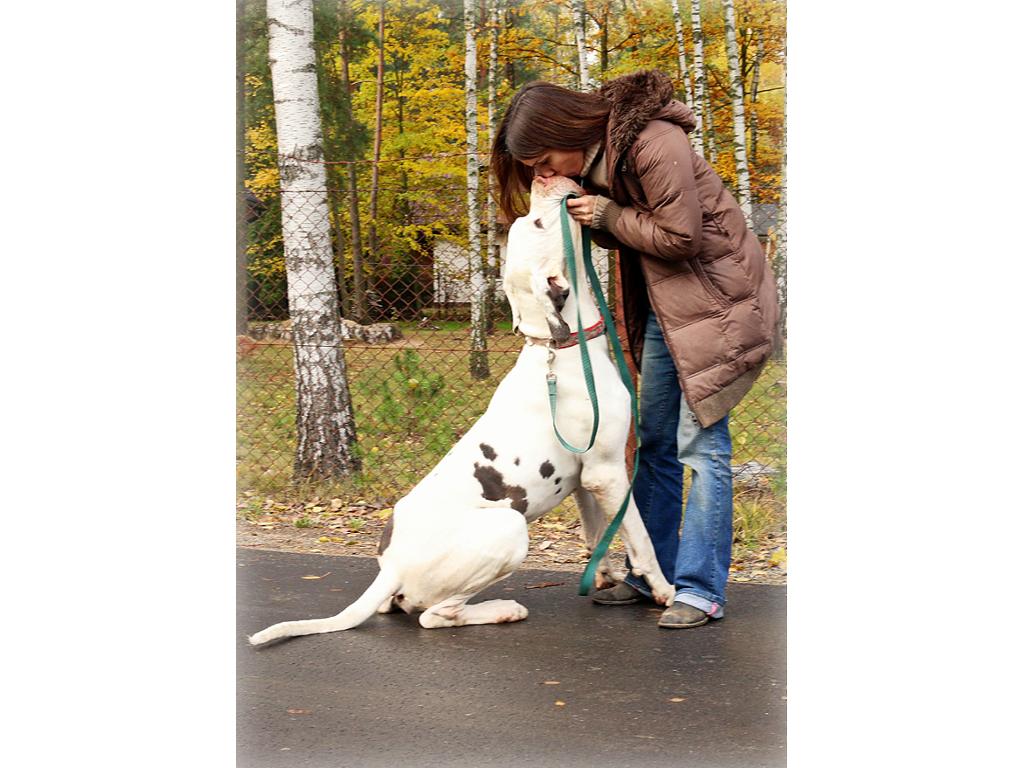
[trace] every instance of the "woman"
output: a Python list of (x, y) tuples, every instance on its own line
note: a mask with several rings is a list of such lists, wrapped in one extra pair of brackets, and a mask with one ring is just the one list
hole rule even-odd
[[(659, 627), (692, 628), (724, 616), (725, 589), (731, 557), (733, 501), (728, 413), (746, 395), (772, 351), (779, 314), (774, 280), (755, 235), (748, 230), (738, 204), (708, 163), (692, 150), (687, 135), (696, 126), (691, 109), (673, 98), (672, 80), (659, 71), (642, 71), (613, 80), (594, 93), (581, 93), (543, 82), (529, 83), (516, 93), (495, 136), (491, 164), (499, 183), (499, 202), (509, 221), (525, 212), (525, 197), (534, 176), (576, 177), (591, 194), (567, 201), (572, 217), (591, 228), (596, 243), (619, 251), (624, 316), (631, 353), (642, 377), (640, 403), (641, 437), (634, 497), (654, 544), (662, 570), (677, 591), (675, 602), (660, 616)], [(595, 592), (591, 599), (602, 605), (625, 605), (651, 595), (644, 581), (630, 574), (623, 583)], [(691, 467), (691, 485), (681, 537), (683, 466)]]

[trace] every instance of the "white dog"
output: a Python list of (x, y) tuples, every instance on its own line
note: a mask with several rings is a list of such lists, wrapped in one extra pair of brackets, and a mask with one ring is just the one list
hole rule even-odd
[[(528, 338), (515, 366), (499, 384), (485, 413), (429, 474), (397, 503), (380, 545), (379, 575), (356, 601), (333, 618), (278, 623), (249, 637), (254, 645), (286, 637), (348, 629), (361, 624), (376, 611), (421, 611), (420, 626), (431, 628), (518, 621), (527, 618), (528, 610), (513, 600), (491, 600), (475, 604), (466, 603), (477, 593), (512, 574), (525, 558), (528, 545), (527, 524), (551, 510), (570, 493), (575, 493), (587, 546), (592, 552), (630, 488), (624, 458), (631, 413), (629, 395), (608, 353), (606, 338), (599, 334), (587, 342), (600, 410), (599, 428), (592, 449), (579, 455), (561, 447), (552, 428), (546, 385), (549, 369), (557, 376), (559, 431), (571, 445), (586, 447), (594, 420), (582, 373), (580, 349), (575, 340), (576, 302), (585, 328), (600, 325), (600, 314), (585, 287), (577, 297), (569, 290), (561, 237), (560, 202), (567, 193), (583, 191), (567, 177), (532, 184), (530, 214), (515, 221), (510, 230), (504, 288), (512, 309), (514, 326)], [(621, 528), (634, 573), (646, 578), (658, 603), (671, 604), (675, 590), (664, 578), (632, 498)], [(571, 222), (579, 281), (583, 281), (580, 225)], [(598, 587), (614, 584), (606, 559), (597, 570)]]

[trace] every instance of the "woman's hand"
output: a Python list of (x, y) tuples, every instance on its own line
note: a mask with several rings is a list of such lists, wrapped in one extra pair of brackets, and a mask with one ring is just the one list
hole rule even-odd
[(566, 201), (567, 208), (570, 215), (581, 224), (585, 226), (591, 226), (593, 222), (593, 216), (595, 208), (596, 196), (590, 195), (580, 197), (571, 198)]

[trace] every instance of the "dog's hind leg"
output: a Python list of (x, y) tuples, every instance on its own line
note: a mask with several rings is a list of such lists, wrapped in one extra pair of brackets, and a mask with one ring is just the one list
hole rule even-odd
[[(607, 528), (607, 520), (604, 512), (599, 505), (591, 492), (580, 486), (573, 492), (580, 512), (583, 539), (589, 553), (593, 553), (605, 532)], [(606, 556), (599, 565), (595, 575), (595, 586), (599, 589), (612, 586), (625, 578), (625, 572), (613, 568)]]
[(510, 576), (521, 564), (527, 553), (529, 541), (525, 519), (521, 513), (510, 508), (493, 507), (467, 510), (461, 517), (459, 529), (448, 534), (446, 547), (435, 553), (431, 565), (432, 596), (425, 601), (418, 597), (413, 602), (427, 606), (420, 618), (421, 627), (432, 628), (512, 622), (525, 619), (529, 613), (526, 608), (512, 600), (490, 600), (468, 606), (467, 600), (488, 587)]
[(422, 613), (419, 620), (421, 626), (427, 629), (472, 625), (505, 623), (519, 621), (527, 618), (528, 610), (516, 601), (496, 599), (470, 605), (466, 603), (467, 597), (457, 596), (432, 606)]
[(399, 609), (393, 597), (388, 597), (377, 609), (377, 613), (382, 614), (386, 614), (395, 612)]

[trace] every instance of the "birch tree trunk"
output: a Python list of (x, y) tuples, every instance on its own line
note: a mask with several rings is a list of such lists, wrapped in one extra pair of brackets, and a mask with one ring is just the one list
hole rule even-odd
[(467, 139), (467, 200), (471, 301), (471, 335), (470, 374), (475, 379), (489, 378), (489, 369), (486, 342), (486, 319), (484, 315), (485, 293), (485, 283), (481, 254), (479, 211), (479, 171), (477, 114), (476, 0), (464, 0), (465, 58), (465, 116)]
[[(363, 247), (361, 233), (358, 191), (358, 184), (355, 151), (348, 153), (347, 174), (349, 191), (349, 210), (351, 225), (352, 263), (353, 271), (352, 316), (357, 322), (365, 323), (367, 318), (366, 292)], [(340, 19), (339, 30), (339, 49), (341, 61), (340, 77), (346, 103), (349, 122), (346, 128), (350, 129), (354, 120), (352, 107), (347, 30), (351, 20), (347, 0), (339, 0), (338, 6)]]
[(585, 43), (586, 43), (586, 20), (583, 0), (572, 0), (573, 25), (578, 56), (579, 76), (579, 90), (588, 92), (591, 88)]
[(295, 480), (323, 480), (346, 476), (359, 469), (359, 461), (354, 453), (356, 430), (348, 386), (340, 330), (337, 290), (334, 274), (314, 49), (312, 0), (267, 0), (269, 55), (276, 118), (281, 194), (282, 230), (288, 289), (289, 312), (292, 323), (296, 397), (296, 451), (294, 467)]
[[(500, 257), (497, 233), (496, 197), (498, 193), (497, 180), (493, 172), (488, 172), (489, 190), (487, 197), (487, 232), (486, 301), (484, 309), (488, 333), (493, 329), (493, 318), (496, 299), (496, 286), (500, 271)], [(497, 86), (499, 75), (498, 49), (502, 0), (489, 0), (489, 55), (488, 78), (488, 130), (489, 144), (493, 145), (497, 123)]]
[(756, 35), (756, 50), (753, 67), (750, 101), (751, 105), (750, 124), (750, 141), (751, 145), (750, 158), (751, 165), (756, 165), (758, 129), (757, 122), (757, 112), (753, 105), (757, 102), (759, 83), (760, 64), (763, 56), (763, 34), (759, 28)]
[(678, 0), (672, 0), (672, 9), (677, 41), (678, 55), (680, 78), (684, 85), (687, 104), (694, 105), (694, 94), (690, 75), (686, 61), (682, 21), (679, 7)]
[[(378, 57), (376, 91), (375, 120), (374, 153), (371, 182), (369, 243), (371, 258), (371, 275), (375, 265), (379, 264), (380, 260), (377, 225), (379, 188), (379, 169), (382, 141), (383, 118), (384, 68), (385, 26), (385, 0), (380, 0), (379, 4)], [(367, 320), (370, 314), (367, 310)]]
[(609, 63), (609, 36), (608, 32), (609, 20), (609, 8), (610, 0), (603, 0), (600, 42), (600, 61), (601, 83), (605, 82), (607, 72)]
[(547, 79), (551, 82), (557, 82), (559, 75), (560, 56), (557, 52), (562, 44), (561, 17), (561, 7), (557, 4), (553, 4), (549, 6), (552, 22), (552, 40), (555, 41), (556, 48), (556, 52), (553, 57), (551, 63), (550, 75)]
[[(516, 91), (517, 83), (514, 57), (508, 56), (505, 63), (505, 77), (512, 91)], [(504, 15), (503, 23), (508, 34), (512, 34), (516, 27), (515, 23), (516, 17), (515, 11), (508, 7), (504, 2), (502, 3)]]
[(714, 127), (714, 119), (710, 104), (709, 89), (705, 89), (704, 96), (704, 139), (707, 149), (709, 162), (713, 164), (717, 161), (717, 148)]
[(743, 83), (740, 70), (736, 35), (735, 16), (733, 0), (723, 0), (725, 15), (725, 26), (727, 55), (730, 77), (729, 97), (732, 105), (735, 161), (736, 165), (738, 202), (749, 227), (751, 223), (751, 204), (749, 170), (747, 162)]
[(691, 0), (691, 28), (694, 50), (694, 99), (690, 106), (694, 109), (697, 125), (693, 134), (693, 144), (698, 154), (704, 156), (705, 134), (705, 124), (710, 125), (710, 112), (707, 108), (707, 98), (705, 86), (705, 73), (703, 55), (703, 38), (701, 24), (701, 9), (700, 0)]
[[(788, 286), (787, 241), (787, 197), (788, 120), (787, 55), (786, 49), (782, 50), (783, 119), (782, 136), (782, 185), (777, 219), (776, 244), (773, 261), (775, 270), (780, 312), (779, 328), (783, 341), (787, 336), (787, 327), (788, 317), (787, 308)], [(783, 345), (779, 344), (779, 355), (783, 354)]]

